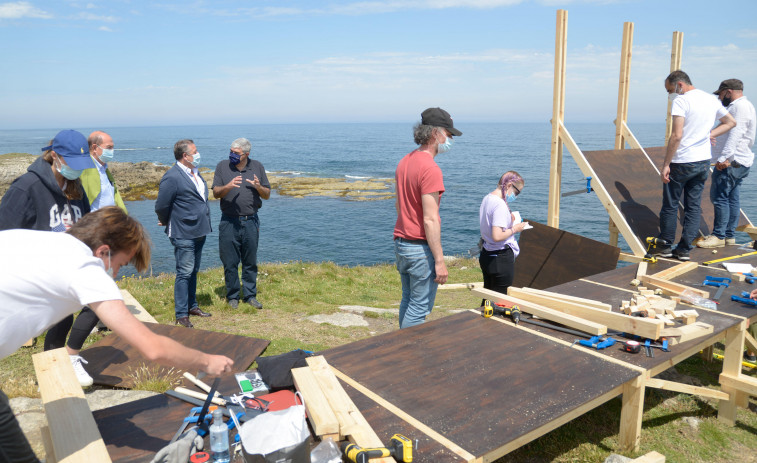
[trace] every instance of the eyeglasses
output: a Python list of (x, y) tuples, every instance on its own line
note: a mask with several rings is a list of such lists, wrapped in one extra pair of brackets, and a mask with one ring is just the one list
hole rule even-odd
[(521, 192), (521, 190), (513, 184), (512, 183), (512, 188), (514, 188), (516, 192), (516, 196), (518, 196)]

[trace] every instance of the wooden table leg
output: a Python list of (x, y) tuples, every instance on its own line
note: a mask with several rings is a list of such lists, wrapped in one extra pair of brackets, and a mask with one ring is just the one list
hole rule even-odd
[(620, 444), (621, 450), (630, 452), (638, 450), (639, 446), (643, 412), (644, 398), (645, 389), (644, 382), (644, 377), (640, 376), (623, 385), (622, 405), (620, 431)]
[[(722, 373), (738, 377), (741, 372), (741, 361), (744, 348), (746, 324), (746, 319), (742, 322), (726, 331), (725, 347)], [(743, 397), (744, 393), (729, 387), (722, 387), (722, 390), (729, 393), (731, 397), (729, 401), (721, 400), (719, 405), (718, 418), (728, 424), (735, 425), (737, 404), (744, 401)]]

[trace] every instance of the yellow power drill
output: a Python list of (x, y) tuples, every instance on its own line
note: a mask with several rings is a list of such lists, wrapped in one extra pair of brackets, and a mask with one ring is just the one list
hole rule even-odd
[(482, 315), (486, 318), (489, 318), (494, 315), (500, 315), (504, 317), (507, 316), (512, 318), (513, 322), (517, 325), (520, 320), (521, 311), (517, 305), (513, 305), (512, 307), (497, 306), (496, 304), (492, 304), (490, 300), (485, 300), (484, 303)]
[(657, 257), (651, 254), (651, 250), (657, 247), (657, 245), (661, 245), (665, 246), (669, 244), (667, 241), (659, 238), (653, 237), (647, 237), (645, 241), (646, 241), (647, 245), (647, 250), (643, 260), (653, 263), (657, 263)]
[(412, 450), (413, 448), (411, 440), (400, 434), (395, 434), (390, 441), (389, 447), (375, 448), (362, 448), (349, 442), (342, 443), (341, 448), (344, 454), (351, 462), (358, 463), (368, 463), (368, 459), (387, 457), (391, 457), (400, 462), (409, 463), (413, 461)]

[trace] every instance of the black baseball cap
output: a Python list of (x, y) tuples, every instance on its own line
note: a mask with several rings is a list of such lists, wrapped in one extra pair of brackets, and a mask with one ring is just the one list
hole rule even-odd
[(734, 90), (743, 91), (743, 82), (738, 79), (728, 79), (721, 82), (719, 88), (713, 93), (718, 96), (722, 91), (727, 90)]
[(460, 136), (463, 134), (453, 126), (453, 121), (448, 112), (438, 107), (436, 108), (429, 108), (422, 112), (422, 119), (421, 123), (424, 125), (428, 125), (436, 127), (441, 127), (447, 129), (454, 136)]

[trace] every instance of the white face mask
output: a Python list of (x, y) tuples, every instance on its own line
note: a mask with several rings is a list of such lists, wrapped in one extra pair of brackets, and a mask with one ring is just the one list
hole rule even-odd
[(437, 146), (437, 152), (439, 153), (443, 153), (447, 152), (451, 149), (452, 145), (452, 138), (445, 135), (445, 141)]
[(116, 275), (112, 267), (112, 258), (111, 253), (109, 248), (108, 251), (108, 264), (106, 268), (106, 273), (107, 273), (112, 276), (113, 279), (116, 279)]
[(200, 163), (201, 157), (200, 153), (198, 151), (197, 153), (193, 155), (193, 159), (190, 163), (195, 167), (198, 167)]

